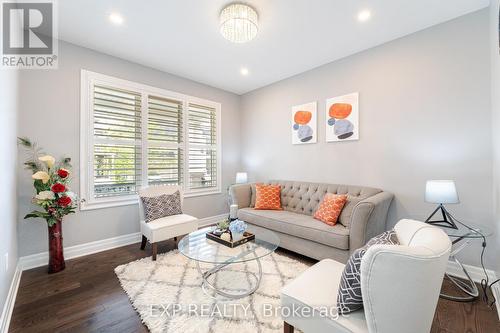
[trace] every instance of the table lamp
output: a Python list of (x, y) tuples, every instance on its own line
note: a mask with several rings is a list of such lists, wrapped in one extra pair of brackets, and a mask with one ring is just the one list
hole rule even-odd
[(236, 184), (240, 184), (247, 183), (248, 179), (247, 174), (246, 172), (237, 172), (236, 177)]
[[(425, 201), (431, 203), (438, 204), (437, 208), (432, 213), (425, 222), (431, 224), (443, 227), (458, 229), (451, 214), (445, 208), (444, 204), (455, 204), (459, 203), (459, 200), (454, 181), (450, 180), (430, 180), (426, 182)], [(431, 220), (440, 210), (442, 216), (442, 220)]]

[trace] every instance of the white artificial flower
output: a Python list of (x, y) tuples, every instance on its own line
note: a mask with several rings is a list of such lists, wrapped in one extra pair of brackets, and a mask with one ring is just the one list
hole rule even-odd
[(54, 200), (55, 198), (55, 194), (51, 191), (41, 191), (35, 198), (38, 200)]
[(42, 181), (45, 185), (50, 179), (50, 177), (48, 173), (44, 171), (38, 171), (32, 175), (32, 178), (36, 180), (42, 180)]
[(55, 158), (49, 155), (45, 155), (40, 157), (39, 156), (39, 160), (46, 163), (48, 167), (48, 168), (52, 168), (54, 166), (55, 162)]

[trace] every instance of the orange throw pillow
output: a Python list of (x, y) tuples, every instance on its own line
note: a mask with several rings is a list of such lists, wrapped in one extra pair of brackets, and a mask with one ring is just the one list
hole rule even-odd
[(272, 185), (256, 184), (256, 195), (255, 210), (282, 210), (281, 203), (281, 189), (280, 185)]
[(334, 226), (337, 222), (341, 212), (343, 208), (347, 201), (347, 195), (339, 195), (327, 193), (324, 197), (313, 217), (329, 225)]

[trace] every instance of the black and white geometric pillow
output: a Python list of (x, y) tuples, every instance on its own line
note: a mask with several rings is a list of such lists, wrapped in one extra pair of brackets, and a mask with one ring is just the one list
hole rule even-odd
[(363, 307), (363, 304), (361, 288), (361, 270), (360, 272), (362, 258), (370, 246), (377, 244), (383, 244), (396, 245), (400, 244), (395, 231), (391, 230), (383, 233), (370, 239), (365, 246), (354, 251), (345, 266), (341, 279), (337, 297), (337, 309), (339, 314), (346, 314), (357, 310)]
[(177, 191), (171, 195), (165, 194), (159, 196), (153, 197), (141, 197), (144, 209), (145, 221), (146, 223), (163, 217), (175, 215), (182, 214), (181, 202), (180, 197), (180, 193), (181, 192)]

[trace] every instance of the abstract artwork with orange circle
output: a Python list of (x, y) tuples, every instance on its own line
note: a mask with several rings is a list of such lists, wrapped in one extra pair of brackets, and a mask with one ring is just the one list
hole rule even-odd
[(326, 142), (334, 142), (354, 140), (359, 140), (359, 95), (357, 92), (350, 94), (332, 98), (326, 100), (326, 110), (325, 115), (326, 119), (325, 123), (326, 127)]
[(343, 119), (347, 118), (351, 113), (352, 111), (352, 105), (348, 103), (335, 103), (330, 106), (329, 110), (329, 114), (330, 118)]
[(292, 107), (292, 144), (296, 144), (317, 143), (317, 104), (318, 103), (314, 102), (304, 104), (295, 106)]

